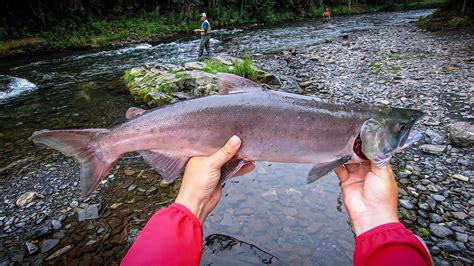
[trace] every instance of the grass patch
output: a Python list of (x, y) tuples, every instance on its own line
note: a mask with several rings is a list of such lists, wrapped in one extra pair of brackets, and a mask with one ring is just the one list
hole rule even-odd
[(169, 70), (170, 73), (174, 74), (177, 79), (180, 79), (185, 77), (189, 75), (187, 73), (183, 71), (173, 70)]
[(173, 91), (173, 86), (169, 83), (165, 81), (163, 83), (159, 85), (156, 89), (157, 90), (164, 93), (169, 94), (171, 94)]
[(246, 56), (241, 60), (237, 60), (237, 61), (234, 66), (234, 74), (244, 77), (251, 80), (257, 80), (258, 76), (258, 75), (257, 71), (253, 64), (252, 58), (250, 56)]
[(232, 73), (231, 68), (220, 61), (218, 60), (208, 59), (204, 61), (205, 66), (202, 70), (209, 73), (215, 74), (220, 72), (225, 73)]
[(129, 88), (133, 87), (134, 83), (134, 78), (135, 78), (132, 73), (131, 75), (131, 69), (126, 69), (124, 72), (124, 74), (123, 79), (125, 83)]
[(389, 70), (392, 74), (397, 74), (401, 71), (401, 67), (397, 65), (393, 65), (395, 66), (391, 66), (390, 65)]
[(391, 53), (387, 55), (386, 59), (392, 61), (400, 60), (402, 58), (398, 55), (393, 53)]

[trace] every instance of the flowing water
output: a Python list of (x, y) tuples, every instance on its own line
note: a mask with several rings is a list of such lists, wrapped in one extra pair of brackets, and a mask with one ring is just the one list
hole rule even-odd
[[(332, 174), (315, 184), (305, 185), (305, 177), (311, 166), (276, 164), (271, 165), (261, 162), (253, 173), (238, 178), (226, 185), (224, 198), (204, 227), (207, 247), (204, 251), (203, 264), (224, 263), (236, 264), (240, 262), (260, 263), (335, 264), (351, 264), (354, 239), (348, 223), (346, 213), (337, 211), (339, 191), (337, 177)], [(44, 128), (53, 129), (78, 127), (83, 128), (109, 127), (125, 120), (124, 113), (130, 107), (135, 105), (124, 86), (121, 77), (125, 69), (153, 62), (178, 63), (195, 59), (199, 40), (197, 36), (186, 36), (166, 43), (154, 44), (145, 43), (107, 50), (63, 53), (0, 62), (0, 148), (0, 169), (31, 155), (35, 149), (27, 140), (33, 131)], [(241, 29), (217, 30), (212, 34), (211, 45), (215, 51), (239, 55), (248, 54), (270, 54), (297, 47), (323, 42), (327, 38), (337, 38), (342, 34), (395, 25), (403, 25), (429, 14), (433, 10), (424, 10), (337, 17), (328, 24), (322, 24), (319, 19), (298, 21), (268, 26), (256, 25)], [(224, 236), (232, 236), (244, 242), (235, 241)]]

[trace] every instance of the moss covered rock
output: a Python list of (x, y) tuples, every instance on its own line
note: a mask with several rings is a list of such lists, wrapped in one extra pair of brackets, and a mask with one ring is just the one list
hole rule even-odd
[(135, 101), (139, 102), (143, 102), (152, 107), (190, 98), (205, 96), (217, 93), (217, 80), (215, 74), (221, 72), (234, 73), (257, 81), (274, 83), (279, 81), (273, 75), (257, 69), (254, 67), (250, 58), (239, 59), (224, 55), (218, 55), (211, 60), (207, 60), (203, 62), (187, 62), (181, 65), (167, 64), (147, 64), (143, 66), (126, 70), (123, 79), (131, 94)]

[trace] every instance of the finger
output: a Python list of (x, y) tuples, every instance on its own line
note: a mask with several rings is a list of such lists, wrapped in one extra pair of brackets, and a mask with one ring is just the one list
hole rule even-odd
[(247, 164), (238, 171), (234, 176), (240, 176), (252, 171), (255, 169), (255, 164), (254, 162), (250, 162)]
[(393, 176), (393, 174), (390, 163), (388, 163), (383, 167), (378, 167), (376, 164), (372, 163), (371, 166), (371, 172), (380, 177), (389, 177)]
[(341, 166), (335, 169), (335, 172), (336, 174), (339, 178), (341, 183), (345, 182), (349, 178), (349, 174), (347, 170), (344, 165)]
[(234, 135), (229, 139), (225, 145), (216, 152), (210, 156), (209, 157), (211, 163), (211, 167), (216, 168), (214, 169), (219, 169), (236, 154), (239, 148), (240, 148), (241, 142), (240, 138)]

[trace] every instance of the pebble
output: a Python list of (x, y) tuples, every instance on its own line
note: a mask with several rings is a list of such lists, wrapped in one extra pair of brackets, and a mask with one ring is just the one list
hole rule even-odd
[(451, 212), (451, 214), (455, 219), (462, 220), (466, 219), (469, 216), (463, 212)]
[(469, 239), (469, 235), (467, 234), (456, 232), (454, 232), (455, 239), (463, 243), (467, 243)]
[(61, 222), (57, 220), (52, 220), (51, 223), (54, 230), (59, 230), (62, 226)]
[(434, 200), (438, 202), (442, 202), (446, 200), (446, 198), (444, 196), (436, 194), (430, 196), (434, 199)]
[(432, 223), (429, 228), (431, 233), (436, 236), (442, 238), (444, 238), (453, 234), (453, 233), (450, 229), (445, 227), (441, 225), (435, 224), (437, 223)]
[(411, 202), (410, 200), (403, 199), (399, 199), (399, 202), (401, 206), (407, 209), (414, 209), (415, 207)]
[(454, 174), (452, 177), (456, 179), (461, 180), (467, 182), (469, 182), (469, 178), (465, 176), (458, 174)]
[(439, 215), (435, 213), (430, 213), (429, 216), (429, 220), (434, 223), (440, 223), (444, 221), (444, 218)]
[(40, 249), (42, 253), (45, 253), (51, 250), (59, 244), (60, 240), (56, 239), (45, 239), (47, 240), (43, 240), (40, 244)]
[(425, 144), (423, 145), (421, 145), (420, 148), (423, 152), (431, 154), (436, 155), (442, 154), (446, 149), (446, 147), (447, 146), (443, 145)]
[(34, 244), (30, 242), (25, 242), (26, 249), (28, 253), (28, 254), (32, 255), (36, 253), (37, 251), (38, 253), (39, 248)]
[(26, 205), (33, 201), (37, 196), (37, 193), (32, 191), (28, 191), (30, 192), (26, 192), (19, 197), (16, 201), (16, 206), (22, 208)]
[(94, 204), (88, 206), (84, 209), (79, 210), (78, 213), (78, 221), (81, 222), (85, 220), (93, 220), (99, 218), (99, 212), (100, 204)]
[(131, 176), (135, 174), (135, 171), (130, 169), (126, 169), (125, 171), (124, 169), (124, 174), (127, 176)]
[(452, 241), (448, 239), (441, 239), (436, 245), (441, 249), (448, 252), (459, 252), (461, 249)]

